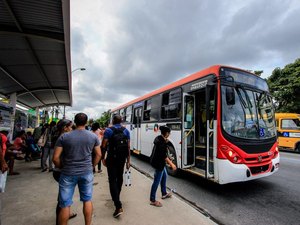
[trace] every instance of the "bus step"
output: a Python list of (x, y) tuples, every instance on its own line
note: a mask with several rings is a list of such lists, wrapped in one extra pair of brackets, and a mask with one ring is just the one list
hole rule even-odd
[(194, 167), (186, 169), (184, 169), (184, 170), (194, 174), (198, 175), (202, 177), (205, 177), (206, 172), (205, 171), (205, 170)]
[(140, 153), (141, 155), (141, 151), (136, 149), (134, 149), (133, 152), (134, 153), (139, 155)]

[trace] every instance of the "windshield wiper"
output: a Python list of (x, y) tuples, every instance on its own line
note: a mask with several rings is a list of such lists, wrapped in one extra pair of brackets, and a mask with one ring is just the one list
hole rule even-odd
[(245, 101), (241, 94), (240, 89), (239, 91), (239, 87), (236, 87), (236, 90), (239, 97), (240, 101), (245, 109), (246, 108), (247, 108), (246, 102)]
[(252, 108), (253, 106), (250, 100), (250, 98), (247, 92), (243, 86), (240, 86), (244, 93), (246, 98), (247, 103), (251, 117), (252, 122), (253, 121), (253, 117)]

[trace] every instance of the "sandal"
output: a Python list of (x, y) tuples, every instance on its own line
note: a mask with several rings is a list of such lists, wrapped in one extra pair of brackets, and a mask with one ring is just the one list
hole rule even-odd
[(14, 175), (19, 175), (21, 173), (17, 172), (11, 172), (8, 174), (9, 176)]
[(166, 195), (162, 196), (162, 200), (163, 199), (171, 198), (172, 197), (172, 193), (167, 193)]
[(162, 203), (158, 202), (160, 201), (156, 201), (152, 202), (151, 200), (150, 205), (157, 207), (162, 207)]
[(77, 213), (74, 213), (74, 212), (70, 214), (69, 219), (75, 218), (77, 215)]

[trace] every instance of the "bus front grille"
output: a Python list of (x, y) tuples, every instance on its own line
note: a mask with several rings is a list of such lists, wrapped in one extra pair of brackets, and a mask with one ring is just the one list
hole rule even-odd
[(267, 172), (270, 168), (270, 165), (272, 164), (266, 164), (268, 165), (259, 166), (249, 167), (250, 170), (252, 175), (255, 175)]

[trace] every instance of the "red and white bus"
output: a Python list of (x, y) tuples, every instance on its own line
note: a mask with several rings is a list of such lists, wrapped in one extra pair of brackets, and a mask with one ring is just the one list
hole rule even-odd
[[(170, 127), (172, 131), (170, 136), (169, 149), (169, 155), (178, 168), (195, 174), (220, 184), (235, 182), (246, 181), (271, 175), (279, 169), (279, 154), (276, 139), (276, 129), (272, 99), (269, 93), (268, 86), (265, 80), (247, 71), (226, 66), (216, 65), (193, 74), (120, 106), (112, 110), (112, 115), (118, 114), (122, 116), (124, 124), (131, 133), (131, 147), (134, 153), (150, 156), (152, 150), (154, 138), (159, 134), (158, 127), (164, 125)], [(168, 170), (169, 173), (175, 175), (177, 171)]]

